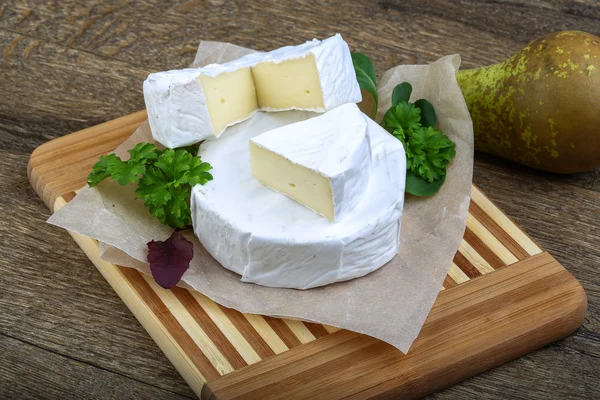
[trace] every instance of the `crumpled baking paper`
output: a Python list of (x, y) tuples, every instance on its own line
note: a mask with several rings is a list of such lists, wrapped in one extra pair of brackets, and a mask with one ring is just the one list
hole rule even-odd
[[(240, 276), (224, 268), (211, 257), (190, 231), (184, 234), (194, 242), (194, 258), (180, 285), (199, 291), (221, 305), (243, 312), (298, 319), (335, 326), (369, 335), (389, 343), (406, 353), (418, 334), (439, 292), (455, 254), (463, 237), (470, 198), (473, 162), (473, 131), (470, 116), (455, 76), (460, 64), (460, 56), (454, 55), (444, 57), (429, 65), (400, 65), (386, 72), (379, 82), (379, 119), (391, 104), (391, 93), (396, 84), (407, 80), (413, 85), (412, 101), (422, 98), (428, 99), (435, 107), (439, 126), (456, 144), (456, 156), (449, 167), (446, 182), (437, 194), (426, 199), (407, 195), (402, 223), (400, 252), (394, 259), (380, 269), (362, 278), (309, 290), (279, 289), (240, 282)], [(49, 219), (50, 223), (99, 240), (103, 259), (116, 264), (135, 268), (149, 274), (146, 254), (148, 240), (165, 240), (172, 231), (149, 214), (142, 201), (134, 199), (134, 187), (121, 187), (108, 179), (95, 188), (85, 188), (70, 202)], [(232, 44), (215, 42), (201, 42), (193, 66), (227, 62), (253, 51)], [(139, 141), (153, 141), (147, 121), (115, 152), (122, 156)]]

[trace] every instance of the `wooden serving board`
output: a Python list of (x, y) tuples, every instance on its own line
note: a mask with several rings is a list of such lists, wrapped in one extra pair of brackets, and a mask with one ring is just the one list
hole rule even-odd
[[(166, 291), (136, 270), (114, 265), (100, 259), (96, 240), (75, 233), (71, 235), (145, 328), (195, 392), (203, 399), (351, 399), (416, 398), (448, 386), (524, 354), (570, 334), (582, 323), (587, 305), (585, 293), (577, 280), (521, 230), (478, 189), (474, 186), (465, 235), (437, 300), (420, 334), (406, 356), (388, 344), (367, 336), (329, 326), (241, 313), (218, 305), (199, 293), (178, 288)], [(146, 118), (146, 112), (140, 112), (53, 140), (37, 148), (31, 156), (28, 173), (32, 185), (51, 210), (55, 210), (67, 203), (85, 183), (87, 175), (100, 155), (114, 151)]]

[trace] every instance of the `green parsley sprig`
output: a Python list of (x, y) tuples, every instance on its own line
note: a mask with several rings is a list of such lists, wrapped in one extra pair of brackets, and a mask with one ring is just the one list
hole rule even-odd
[(392, 96), (392, 106), (384, 115), (381, 126), (393, 135), (403, 143), (407, 158), (407, 172), (406, 191), (417, 196), (429, 196), (437, 192), (445, 180), (447, 166), (456, 154), (455, 143), (439, 130), (435, 129), (436, 117), (434, 108), (428, 100), (421, 99), (412, 104), (408, 102), (413, 88), (407, 81), (395, 86)]
[(100, 157), (88, 177), (88, 183), (90, 187), (96, 186), (103, 180), (109, 177), (123, 186), (132, 183), (139, 183), (136, 190), (137, 198), (142, 199), (152, 215), (158, 218), (162, 223), (174, 228), (183, 228), (192, 224), (189, 201), (192, 187), (198, 184), (203, 185), (214, 178), (208, 171), (213, 168), (209, 163), (203, 162), (197, 154), (198, 146), (191, 146), (175, 149), (158, 150), (154, 144), (148, 143), (139, 143), (133, 149), (129, 150), (130, 160), (124, 161), (114, 154)]
[[(397, 85), (392, 92), (392, 105), (384, 115), (380, 125), (403, 143), (407, 159), (406, 192), (418, 196), (429, 196), (435, 194), (445, 181), (447, 166), (456, 154), (455, 145), (442, 131), (435, 129), (436, 117), (434, 107), (429, 101), (422, 99), (409, 103), (412, 92), (412, 86), (407, 81)], [(360, 53), (352, 53), (352, 58), (357, 80), (361, 89), (371, 94), (374, 99), (374, 108), (370, 113), (371, 118), (375, 118), (378, 100), (375, 68), (368, 56)]]

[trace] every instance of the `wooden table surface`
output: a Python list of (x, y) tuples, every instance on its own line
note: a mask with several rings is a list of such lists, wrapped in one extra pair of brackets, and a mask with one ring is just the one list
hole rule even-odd
[[(370, 54), (379, 72), (398, 64), (428, 63), (445, 54), (461, 53), (464, 68), (499, 62), (539, 35), (558, 30), (579, 29), (600, 35), (600, 3), (594, 0), (424, 1), (415, 0), (326, 2), (304, 1), (240, 1), (218, 0), (136, 1), (0, 0), (0, 260), (0, 398), (152, 398), (178, 399), (194, 397), (191, 390), (80, 249), (65, 231), (46, 224), (50, 212), (30, 187), (25, 170), (31, 150), (49, 140), (144, 108), (141, 85), (148, 72), (189, 66), (200, 39), (227, 41), (263, 51), (341, 32), (353, 49)], [(510, 216), (579, 279), (588, 294), (589, 310), (583, 327), (568, 338), (431, 396), (436, 399), (475, 397), (489, 399), (520, 398), (535, 399), (600, 397), (600, 169), (571, 177), (540, 173), (482, 154), (476, 154), (474, 181)]]

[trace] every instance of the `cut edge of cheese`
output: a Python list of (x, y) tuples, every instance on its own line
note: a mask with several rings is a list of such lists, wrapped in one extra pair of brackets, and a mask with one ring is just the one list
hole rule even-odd
[[(256, 90), (258, 105), (263, 111), (304, 110), (319, 112), (325, 111), (325, 107), (321, 85), (314, 54), (310, 53), (300, 58), (288, 59), (277, 63), (272, 61), (264, 61), (252, 67), (252, 74), (257, 90)], [(298, 79), (300, 75), (304, 75), (303, 79)]]
[[(321, 41), (314, 39), (298, 46), (288, 46), (263, 54), (263, 60), (252, 66), (252, 71), (257, 89), (258, 103), (263, 111), (305, 110), (322, 113), (347, 103), (358, 103), (362, 100), (362, 96), (352, 61), (349, 47), (339, 33)], [(298, 76), (305, 74), (304, 79), (299, 80)]]
[(332, 221), (335, 217), (331, 182), (329, 178), (302, 165), (292, 163), (291, 161), (280, 155), (264, 148), (251, 141), (250, 146), (250, 156), (252, 175), (265, 186), (289, 197)]
[(220, 136), (227, 127), (243, 121), (252, 116), (258, 109), (256, 90), (250, 67), (244, 67), (233, 71), (224, 72), (214, 76), (206, 74), (201, 74), (198, 79), (200, 80), (212, 127), (213, 133), (216, 137)]
[(271, 189), (283, 194), (332, 221), (337, 222), (359, 202), (368, 184), (371, 161), (370, 139), (365, 118), (355, 103), (349, 103), (312, 119), (281, 127), (262, 134), (250, 140), (250, 160), (252, 175), (264, 185)]

